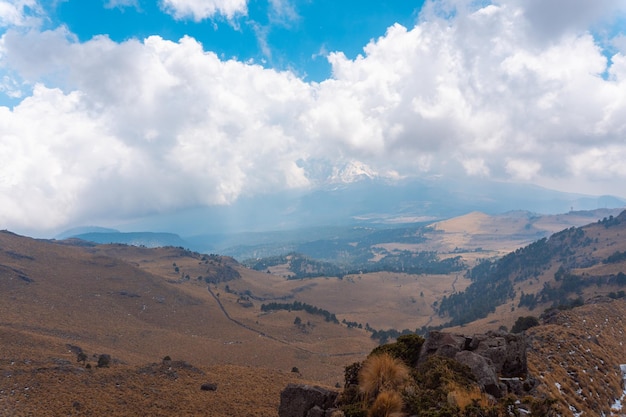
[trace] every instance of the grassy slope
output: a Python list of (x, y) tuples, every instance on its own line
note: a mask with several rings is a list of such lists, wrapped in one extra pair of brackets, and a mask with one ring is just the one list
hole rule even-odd
[[(217, 300), (207, 289), (207, 284), (196, 279), (177, 283), (180, 273), (175, 273), (172, 264), (176, 261), (180, 270), (205, 273), (212, 268), (192, 254), (181, 253), (176, 249), (151, 250), (119, 246), (79, 247), (25, 238), (2, 232), (0, 236), (0, 373), (0, 415), (56, 415), (78, 401), (84, 409), (71, 411), (84, 415), (142, 415), (137, 410), (150, 404), (133, 386), (153, 386), (151, 398), (160, 397), (158, 409), (149, 409), (152, 415), (192, 415), (208, 405), (207, 398), (221, 398), (221, 405), (210, 415), (274, 415), (280, 391), (288, 381), (300, 380), (332, 385), (342, 380), (344, 364), (360, 357), (375, 345), (365, 333), (326, 323), (319, 317), (302, 314), (303, 320), (312, 322), (310, 332), (302, 333), (293, 325), (294, 315), (286, 312), (261, 317), (258, 307), (246, 308), (237, 303), (235, 295), (223, 293), (223, 285), (213, 289), (214, 294), (222, 290)], [(159, 362), (166, 355), (189, 362), (206, 374), (181, 372), (176, 381), (138, 374), (138, 369), (150, 363)], [(113, 357), (114, 365), (109, 369), (84, 370), (76, 361), (76, 354), (70, 351), (69, 345), (78, 346), (87, 352), (91, 366), (96, 365), (96, 354), (107, 353)], [(199, 384), (207, 380), (223, 382), (218, 393), (199, 392)], [(268, 279), (266, 274), (242, 271), (248, 281)], [(292, 367), (298, 367), (301, 374), (291, 374)], [(237, 391), (246, 393), (245, 398), (237, 398)], [(222, 311), (218, 299), (230, 317)]]

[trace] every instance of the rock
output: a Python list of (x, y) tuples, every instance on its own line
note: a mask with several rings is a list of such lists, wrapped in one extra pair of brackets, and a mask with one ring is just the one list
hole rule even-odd
[[(434, 354), (454, 359), (469, 366), (476, 377), (482, 389), (486, 392), (498, 398), (507, 393), (507, 389), (514, 392), (521, 391), (528, 392), (528, 386), (522, 386), (511, 379), (524, 380), (528, 373), (526, 352), (527, 342), (525, 334), (512, 334), (504, 332), (489, 332), (485, 334), (477, 334), (470, 338), (465, 336), (448, 333), (432, 331), (422, 346), (419, 363), (423, 363), (429, 356)], [(507, 384), (500, 383), (499, 377), (512, 381)]]
[(217, 389), (217, 384), (211, 383), (203, 383), (200, 388), (203, 391), (216, 391)]
[(419, 363), (425, 361), (427, 357), (434, 354), (450, 358), (454, 358), (457, 353), (464, 349), (469, 340), (466, 337), (449, 333), (435, 331), (431, 331), (428, 336), (421, 349)]
[(526, 347), (527, 345), (524, 334), (517, 334), (489, 332), (487, 334), (475, 335), (471, 340), (469, 347), (470, 350), (479, 355), (490, 359), (494, 364), (496, 373), (502, 377), (506, 378), (519, 377), (525, 377), (527, 373)]
[[(328, 390), (322, 387), (290, 383), (281, 393), (279, 411), (279, 417), (325, 417), (326, 410), (333, 409), (339, 392)], [(321, 410), (322, 414), (316, 414)], [(309, 412), (314, 413), (309, 416)]]
[(491, 360), (487, 358), (470, 351), (464, 350), (456, 354), (454, 359), (470, 368), (482, 390), (487, 393), (492, 395), (497, 398), (501, 398), (506, 391), (506, 387), (501, 387), (500, 383), (493, 364)]
[(325, 410), (324, 410), (320, 407), (316, 405), (307, 412), (306, 417), (325, 417)]

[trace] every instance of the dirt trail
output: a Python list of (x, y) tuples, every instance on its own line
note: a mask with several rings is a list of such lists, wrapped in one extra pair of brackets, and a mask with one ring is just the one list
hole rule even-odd
[(239, 326), (255, 333), (261, 336), (280, 343), (309, 354), (324, 357), (337, 357), (359, 355), (366, 355), (370, 352), (359, 352), (337, 353), (331, 354), (316, 352), (294, 345), (284, 340), (279, 339), (275, 337), (245, 324), (231, 317), (225, 308), (218, 296), (212, 291), (210, 287), (206, 287), (217, 303), (219, 307), (227, 319)]

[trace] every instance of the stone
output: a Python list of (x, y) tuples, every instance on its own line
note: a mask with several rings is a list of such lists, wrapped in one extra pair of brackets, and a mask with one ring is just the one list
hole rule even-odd
[(211, 383), (203, 383), (200, 388), (203, 391), (216, 391), (217, 389), (217, 384)]
[(475, 335), (471, 340), (468, 349), (482, 356), (488, 358), (493, 362), (497, 374), (504, 378), (521, 377), (525, 377), (528, 371), (527, 367), (526, 350), (527, 342), (524, 334), (514, 334), (506, 333), (488, 332), (487, 334)]
[[(420, 355), (420, 363), (424, 362), (430, 355), (438, 355), (454, 359), (469, 366), (484, 391), (496, 397), (500, 397), (508, 392), (528, 392), (529, 388), (516, 381), (526, 381), (528, 377), (527, 359), (526, 355), (527, 341), (524, 334), (513, 334), (501, 331), (475, 335), (471, 337), (436, 331), (432, 331), (424, 343)], [(499, 379), (503, 377), (503, 384)]]
[(324, 410), (320, 407), (316, 405), (307, 412), (306, 417), (325, 417), (325, 410)]
[(427, 359), (427, 357), (434, 354), (450, 358), (454, 358), (457, 353), (464, 349), (469, 340), (466, 337), (459, 335), (437, 331), (431, 331), (428, 336), (421, 349), (419, 362), (421, 363)]
[[(318, 413), (320, 409), (322, 412), (319, 417), (324, 417), (326, 410), (333, 408), (339, 392), (329, 390), (318, 386), (290, 383), (281, 393), (280, 398), (279, 417), (318, 417)], [(308, 416), (310, 411), (315, 414)]]
[(502, 397), (506, 391), (506, 387), (501, 386), (493, 364), (491, 360), (487, 358), (470, 351), (464, 350), (456, 354), (454, 359), (463, 364), (469, 367), (476, 378), (477, 382), (483, 391), (497, 398)]

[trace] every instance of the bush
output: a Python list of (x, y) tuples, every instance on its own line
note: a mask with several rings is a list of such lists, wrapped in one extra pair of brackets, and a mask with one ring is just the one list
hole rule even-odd
[(408, 379), (410, 374), (407, 366), (400, 360), (393, 357), (387, 353), (383, 353), (378, 355), (372, 355), (364, 362), (359, 374), (359, 384), (360, 390), (364, 393), (367, 400), (375, 398), (383, 391), (396, 391), (400, 389)]
[(511, 330), (511, 333), (520, 333), (532, 327), (538, 326), (540, 324), (538, 319), (533, 316), (528, 316), (524, 317), (519, 317), (516, 321), (514, 325)]
[(397, 392), (391, 391), (385, 391), (380, 393), (368, 411), (367, 417), (387, 417), (396, 413), (401, 413), (403, 406), (403, 401), (401, 396)]
[(111, 360), (111, 356), (107, 354), (101, 354), (100, 356), (99, 354), (97, 366), (98, 368), (109, 367)]
[(402, 360), (408, 367), (416, 367), (419, 359), (421, 348), (424, 342), (424, 338), (416, 334), (399, 335), (396, 342), (379, 346), (372, 351), (370, 355), (376, 355), (386, 353), (395, 358)]
[(82, 351), (80, 351), (77, 355), (77, 362), (82, 362), (84, 366), (85, 365), (88, 358), (86, 354)]

